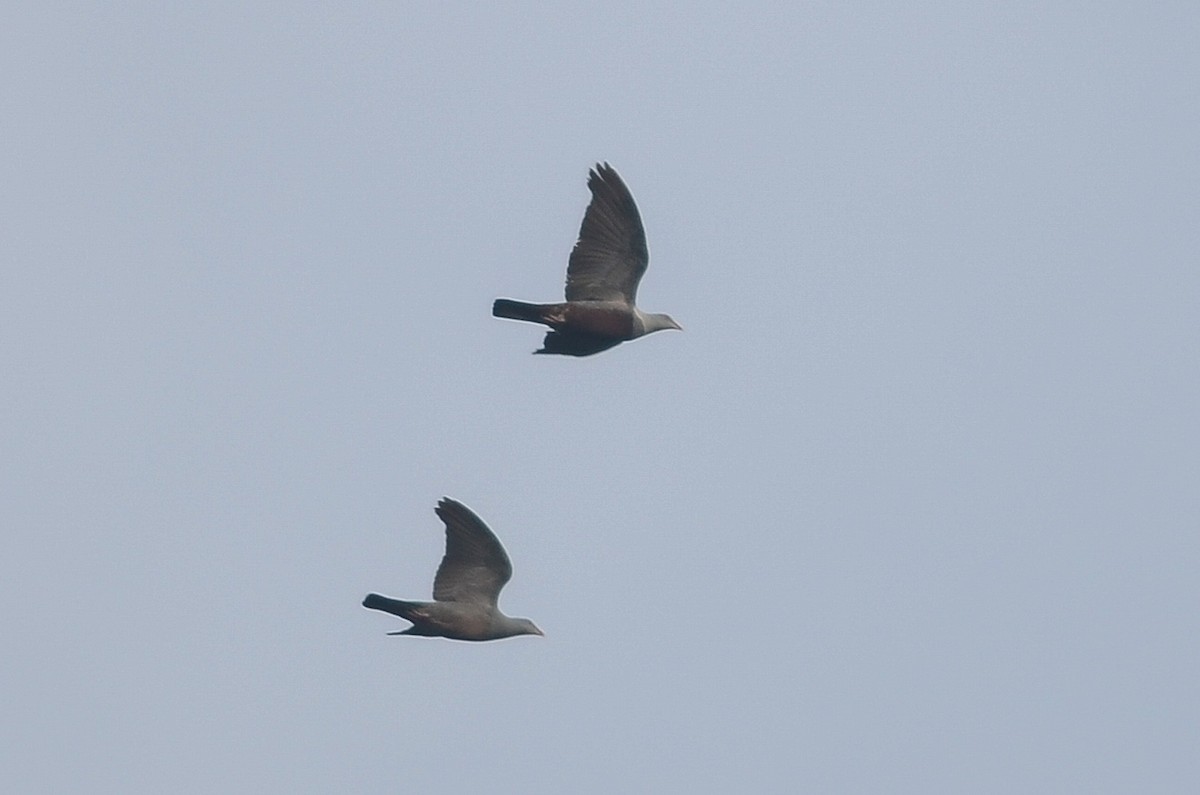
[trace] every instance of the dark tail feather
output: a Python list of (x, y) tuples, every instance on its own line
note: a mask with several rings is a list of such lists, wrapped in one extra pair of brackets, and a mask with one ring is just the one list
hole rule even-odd
[(409, 620), (409, 612), (418, 606), (415, 604), (383, 596), (375, 593), (370, 593), (364, 599), (362, 604), (365, 608), (383, 611)]
[(542, 310), (540, 305), (501, 298), (494, 301), (492, 313), (495, 317), (511, 319), (529, 322), (543, 323)]

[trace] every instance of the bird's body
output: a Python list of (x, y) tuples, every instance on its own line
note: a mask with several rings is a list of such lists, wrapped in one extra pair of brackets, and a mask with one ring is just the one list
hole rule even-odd
[(495, 316), (546, 324), (557, 331), (573, 331), (578, 333), (619, 340), (631, 339), (637, 335), (639, 318), (637, 312), (624, 303), (616, 301), (584, 301), (541, 304), (533, 304), (498, 298), (493, 307)]
[(473, 641), (500, 639), (520, 634), (533, 634), (525, 631), (529, 624), (528, 620), (512, 618), (502, 615), (498, 610), (475, 604), (455, 602), (427, 602), (399, 600), (372, 593), (363, 600), (364, 607), (389, 613), (413, 622), (413, 626), (403, 631), (388, 633), (394, 635), (411, 635)]
[(461, 503), (445, 498), (437, 505), (436, 512), (446, 525), (446, 551), (435, 577), (432, 602), (399, 600), (373, 593), (364, 598), (363, 607), (390, 613), (412, 622), (413, 626), (405, 630), (388, 634), (438, 637), (471, 641), (485, 641), (526, 634), (543, 634), (529, 619), (509, 617), (500, 612), (497, 604), (499, 592), (511, 577), (511, 564), (500, 542), (482, 520)]
[(681, 328), (669, 315), (642, 312), (635, 303), (638, 284), (648, 265), (648, 251), (640, 215), (630, 192), (614, 169), (607, 164), (599, 164), (589, 174), (588, 186), (593, 196), (584, 216), (579, 237), (570, 257), (564, 303), (535, 304), (501, 298), (493, 303), (493, 316), (538, 323), (551, 327), (538, 353), (584, 356), (599, 352), (655, 331)]

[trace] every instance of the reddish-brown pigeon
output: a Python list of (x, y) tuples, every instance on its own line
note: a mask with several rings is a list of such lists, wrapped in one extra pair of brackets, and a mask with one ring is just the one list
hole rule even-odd
[(537, 353), (587, 356), (655, 331), (681, 328), (669, 315), (643, 312), (635, 306), (636, 292), (649, 260), (644, 228), (635, 202), (626, 185), (610, 165), (603, 162), (590, 171), (588, 183), (592, 198), (583, 218), (578, 239), (570, 256), (565, 291), (566, 303), (535, 304), (501, 298), (493, 303), (493, 316), (544, 324), (551, 328)]
[(446, 546), (445, 554), (435, 576), (432, 602), (403, 601), (372, 593), (363, 600), (364, 607), (390, 613), (412, 622), (413, 626), (405, 630), (387, 634), (438, 637), (470, 641), (486, 641), (527, 634), (542, 635), (541, 630), (529, 619), (508, 617), (499, 611), (497, 604), (499, 593), (512, 576), (511, 562), (498, 539), (481, 519), (465, 506), (449, 498), (443, 498), (434, 510), (445, 524)]

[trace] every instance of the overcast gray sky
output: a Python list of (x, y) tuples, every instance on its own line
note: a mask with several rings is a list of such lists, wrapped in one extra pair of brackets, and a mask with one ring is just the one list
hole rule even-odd
[[(0, 13), (3, 167), (0, 291), (2, 744), (5, 792), (1199, 792), (1200, 416), (1200, 9), (1193, 3), (853, 3), (459, 6), (201, 2), (186, 5), (13, 3)], [(554, 301), (587, 198), (586, 169), (601, 159), (617, 167), (641, 206), (652, 258), (638, 300), (684, 325), (584, 360), (534, 356), (539, 329), (489, 317), (494, 296)], [(426, 599), (443, 544), (434, 504), (445, 494), (467, 503), (495, 528), (515, 564), (501, 607), (536, 621), (548, 636), (479, 644), (385, 636), (405, 623), (358, 606), (366, 591)]]

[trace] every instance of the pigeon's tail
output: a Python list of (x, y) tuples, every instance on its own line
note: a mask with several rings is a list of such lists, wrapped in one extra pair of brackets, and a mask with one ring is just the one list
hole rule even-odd
[(411, 621), (410, 612), (419, 607), (417, 603), (408, 602), (383, 596), (375, 593), (370, 593), (364, 598), (362, 605), (366, 608), (386, 612)]
[(541, 305), (501, 298), (494, 301), (492, 313), (496, 317), (538, 323), (543, 323), (543, 309)]

